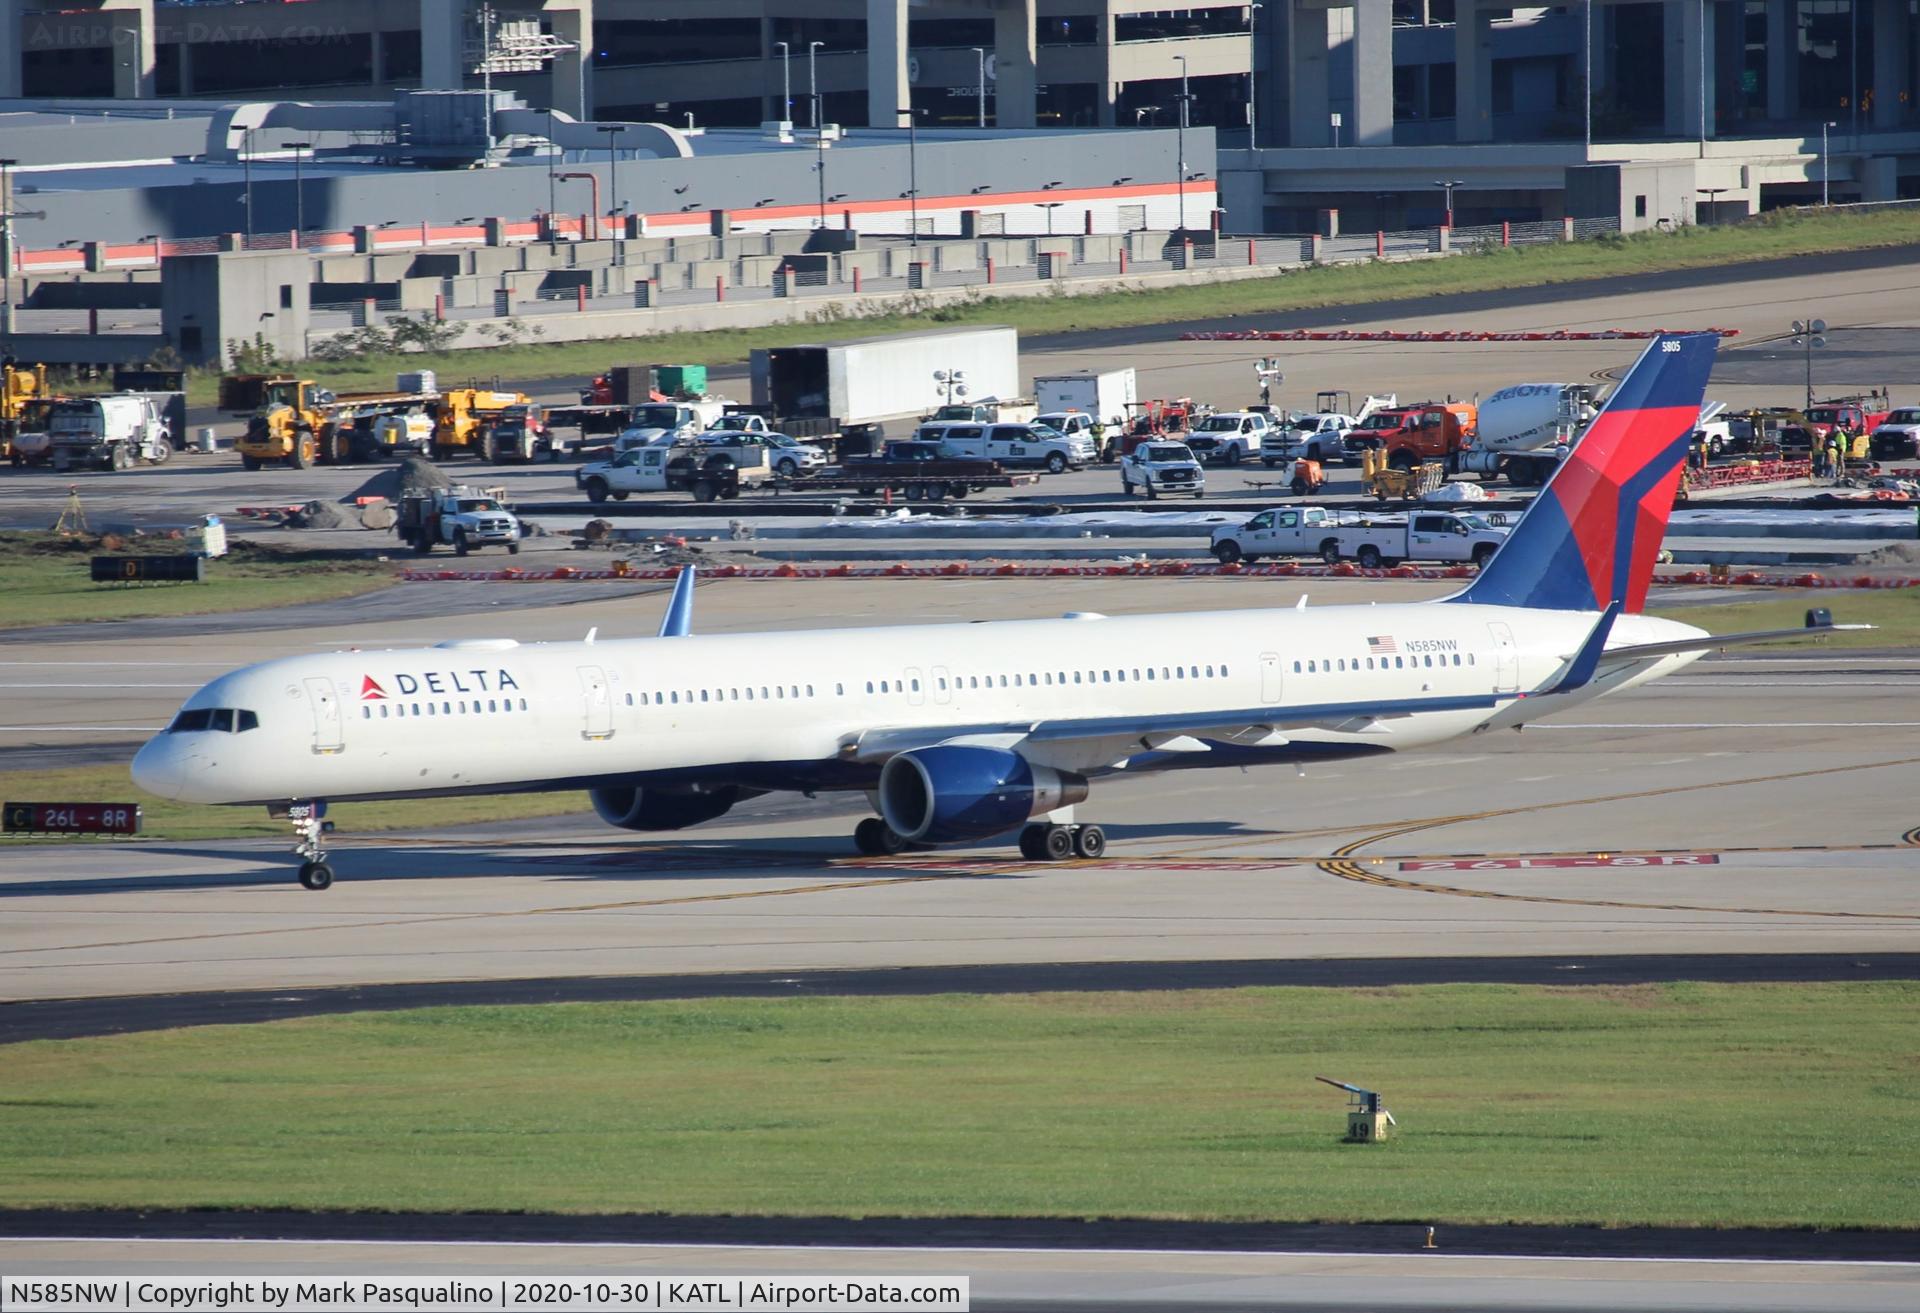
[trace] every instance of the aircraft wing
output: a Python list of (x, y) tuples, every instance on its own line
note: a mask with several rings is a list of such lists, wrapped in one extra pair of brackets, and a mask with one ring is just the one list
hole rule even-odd
[(899, 753), (946, 743), (999, 747), (1038, 759), (1070, 758), (1086, 762), (1116, 761), (1143, 751), (1205, 751), (1200, 735), (1253, 746), (1284, 745), (1288, 731), (1314, 729), (1350, 733), (1390, 733), (1390, 721), (1426, 712), (1495, 709), (1517, 697), (1515, 693), (1253, 707), (1144, 716), (1055, 718), (1026, 722), (998, 722), (959, 727), (870, 729), (842, 747), (842, 756), (851, 760), (880, 761)]

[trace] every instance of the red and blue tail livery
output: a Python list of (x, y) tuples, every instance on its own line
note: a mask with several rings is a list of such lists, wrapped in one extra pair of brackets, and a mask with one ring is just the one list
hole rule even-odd
[(1502, 606), (1598, 612), (1616, 605), (1629, 614), (1642, 610), (1678, 486), (1690, 439), (1697, 423), (1720, 337), (1713, 333), (1659, 336), (1651, 342), (1486, 569), (1456, 601)]

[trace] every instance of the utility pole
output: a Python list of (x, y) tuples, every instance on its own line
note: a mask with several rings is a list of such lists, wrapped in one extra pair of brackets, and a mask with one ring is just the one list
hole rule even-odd
[(1821, 172), (1821, 204), (1824, 209), (1830, 205), (1829, 193), (1830, 165), (1829, 142), (1829, 131), (1837, 126), (1835, 122), (1823, 121), (1821, 129), (1821, 155), (1822, 159)]

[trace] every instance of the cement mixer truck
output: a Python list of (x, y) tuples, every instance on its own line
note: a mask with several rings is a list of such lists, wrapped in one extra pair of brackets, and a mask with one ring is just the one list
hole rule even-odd
[(1539, 486), (1564, 459), (1573, 441), (1597, 412), (1595, 389), (1588, 384), (1532, 383), (1501, 388), (1476, 407), (1457, 403), (1426, 403), (1385, 412), (1400, 417), (1400, 426), (1374, 434), (1392, 467), (1409, 470), (1430, 462), (1442, 464), (1445, 475), (1476, 474), (1483, 480), (1504, 475), (1516, 486)]

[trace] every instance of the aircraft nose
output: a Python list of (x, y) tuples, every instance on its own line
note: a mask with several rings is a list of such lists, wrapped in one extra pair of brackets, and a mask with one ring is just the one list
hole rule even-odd
[(150, 740), (137, 752), (129, 768), (133, 781), (141, 790), (158, 797), (181, 801), (185, 784), (190, 776), (188, 754), (179, 742), (165, 734)]

